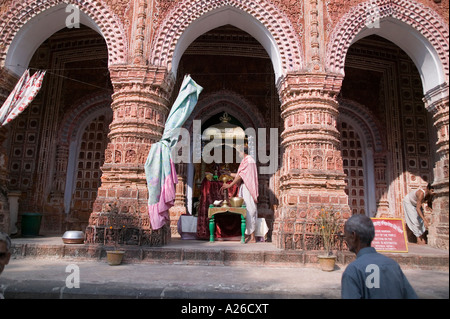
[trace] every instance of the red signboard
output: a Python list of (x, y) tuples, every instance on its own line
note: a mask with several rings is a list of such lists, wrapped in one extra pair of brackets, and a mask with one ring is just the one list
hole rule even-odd
[(371, 246), (375, 248), (377, 251), (386, 252), (408, 252), (407, 240), (405, 228), (402, 218), (372, 218), (375, 228), (375, 237), (373, 241)]

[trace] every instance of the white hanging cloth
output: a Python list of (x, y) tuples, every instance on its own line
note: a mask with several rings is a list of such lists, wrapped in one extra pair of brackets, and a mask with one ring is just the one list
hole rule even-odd
[(33, 100), (39, 91), (42, 85), (43, 78), (46, 72), (45, 70), (42, 71), (40, 70), (36, 72), (31, 76), (29, 70), (27, 69), (22, 76), (0, 109), (0, 127), (5, 125), (10, 122), (26, 109)]

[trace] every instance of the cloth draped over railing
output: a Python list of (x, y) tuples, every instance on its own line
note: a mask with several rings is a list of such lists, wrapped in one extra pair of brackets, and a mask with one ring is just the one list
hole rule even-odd
[(15, 87), (6, 100), (0, 109), (0, 127), (5, 125), (10, 122), (26, 109), (33, 100), (38, 93), (42, 85), (43, 79), (46, 72), (45, 70), (36, 71), (31, 77), (29, 69), (27, 69), (19, 80)]
[(178, 180), (174, 164), (171, 153), (172, 148), (177, 144), (179, 136), (179, 130), (191, 114), (198, 100), (199, 95), (203, 89), (189, 75), (185, 75), (178, 95), (172, 107), (165, 124), (163, 135), (160, 141), (152, 145), (145, 164), (145, 169), (148, 191), (148, 209), (151, 225), (154, 230), (159, 229), (164, 226), (169, 219), (169, 210), (174, 204), (176, 191), (175, 186)]

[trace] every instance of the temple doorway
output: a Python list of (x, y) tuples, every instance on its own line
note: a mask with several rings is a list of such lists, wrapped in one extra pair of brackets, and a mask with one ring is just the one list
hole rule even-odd
[[(49, 36), (30, 56), (29, 68), (33, 71), (39, 69), (47, 70), (42, 89), (30, 106), (9, 127), (10, 138), (8, 142), (9, 189), (21, 191), (19, 215), (24, 212), (38, 212), (43, 214), (41, 229), (42, 234), (62, 233), (68, 226), (72, 229), (85, 230), (101, 180), (101, 168), (108, 139), (109, 125), (112, 119), (111, 100), (112, 87), (109, 76), (108, 63), (108, 51), (104, 38), (90, 27), (81, 24), (79, 28), (64, 28)], [(49, 31), (40, 30), (44, 33)]]
[[(345, 66), (345, 77), (340, 96), (340, 128), (344, 169), (347, 175), (349, 203), (353, 213), (363, 213), (373, 217), (403, 217), (402, 204), (403, 197), (411, 190), (426, 187), (427, 183), (433, 182), (433, 164), (436, 160), (435, 156), (436, 130), (432, 123), (432, 116), (425, 108), (423, 100), (423, 84), (417, 67), (408, 55), (397, 45), (377, 35), (371, 35), (356, 42), (349, 48)], [(431, 212), (427, 211), (426, 216), (430, 216)]]
[[(204, 121), (202, 126), (201, 147), (202, 158), (200, 163), (194, 163), (189, 168), (194, 170), (194, 177), (193, 181), (189, 181), (188, 186), (192, 186), (192, 190), (193, 215), (197, 217), (197, 239), (209, 239), (209, 227), (208, 210), (211, 204), (217, 206), (224, 204), (224, 201), (229, 202), (230, 198), (239, 196), (239, 185), (235, 185), (224, 193), (220, 193), (220, 187), (233, 179), (233, 174), (236, 174), (241, 160), (238, 154), (239, 149), (242, 153), (244, 145), (248, 145), (248, 141), (241, 123), (226, 112), (221, 115), (217, 114)], [(233, 214), (221, 214), (216, 217), (216, 239), (223, 240), (240, 240), (241, 236), (241, 219), (239, 215)]]
[[(213, 126), (220, 126), (224, 124), (223, 119), (227, 118), (227, 124), (242, 132), (249, 127), (258, 130), (258, 128), (278, 128), (281, 122), (280, 113), (280, 104), (275, 83), (275, 74), (271, 59), (264, 48), (256, 39), (246, 32), (232, 25), (225, 25), (207, 32), (200, 36), (188, 46), (180, 60), (177, 72), (177, 88), (184, 74), (190, 74), (204, 89), (190, 119), (186, 122), (185, 127), (192, 133), (194, 121), (201, 121), (201, 132)], [(214, 175), (215, 168), (236, 171), (239, 163), (235, 161), (227, 166), (222, 167), (216, 163), (206, 163), (188, 164), (185, 173), (185, 202), (187, 214), (196, 214), (200, 196), (200, 187), (208, 172)], [(260, 201), (258, 205), (258, 214), (260, 218), (265, 218), (268, 226), (272, 230), (273, 214), (273, 206), (277, 201), (274, 189), (275, 181), (275, 174), (270, 175), (260, 175), (259, 182)], [(178, 216), (171, 214), (171, 218), (178, 220)], [(192, 152), (202, 151), (192, 148)], [(270, 241), (271, 232), (267, 236)], [(232, 157), (236, 158), (235, 150)]]

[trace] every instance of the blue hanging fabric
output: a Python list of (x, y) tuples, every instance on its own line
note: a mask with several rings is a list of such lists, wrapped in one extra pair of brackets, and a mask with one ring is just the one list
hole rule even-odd
[(171, 152), (172, 148), (177, 144), (179, 136), (179, 130), (191, 114), (198, 100), (199, 95), (203, 88), (193, 81), (190, 75), (186, 75), (181, 86), (179, 94), (171, 109), (165, 124), (165, 128), (161, 140), (151, 146), (145, 165), (145, 169), (148, 191), (148, 209), (151, 225), (154, 230), (159, 229), (164, 226), (169, 219), (169, 209), (173, 206), (176, 192), (175, 185), (178, 181), (174, 163), (172, 159)]

